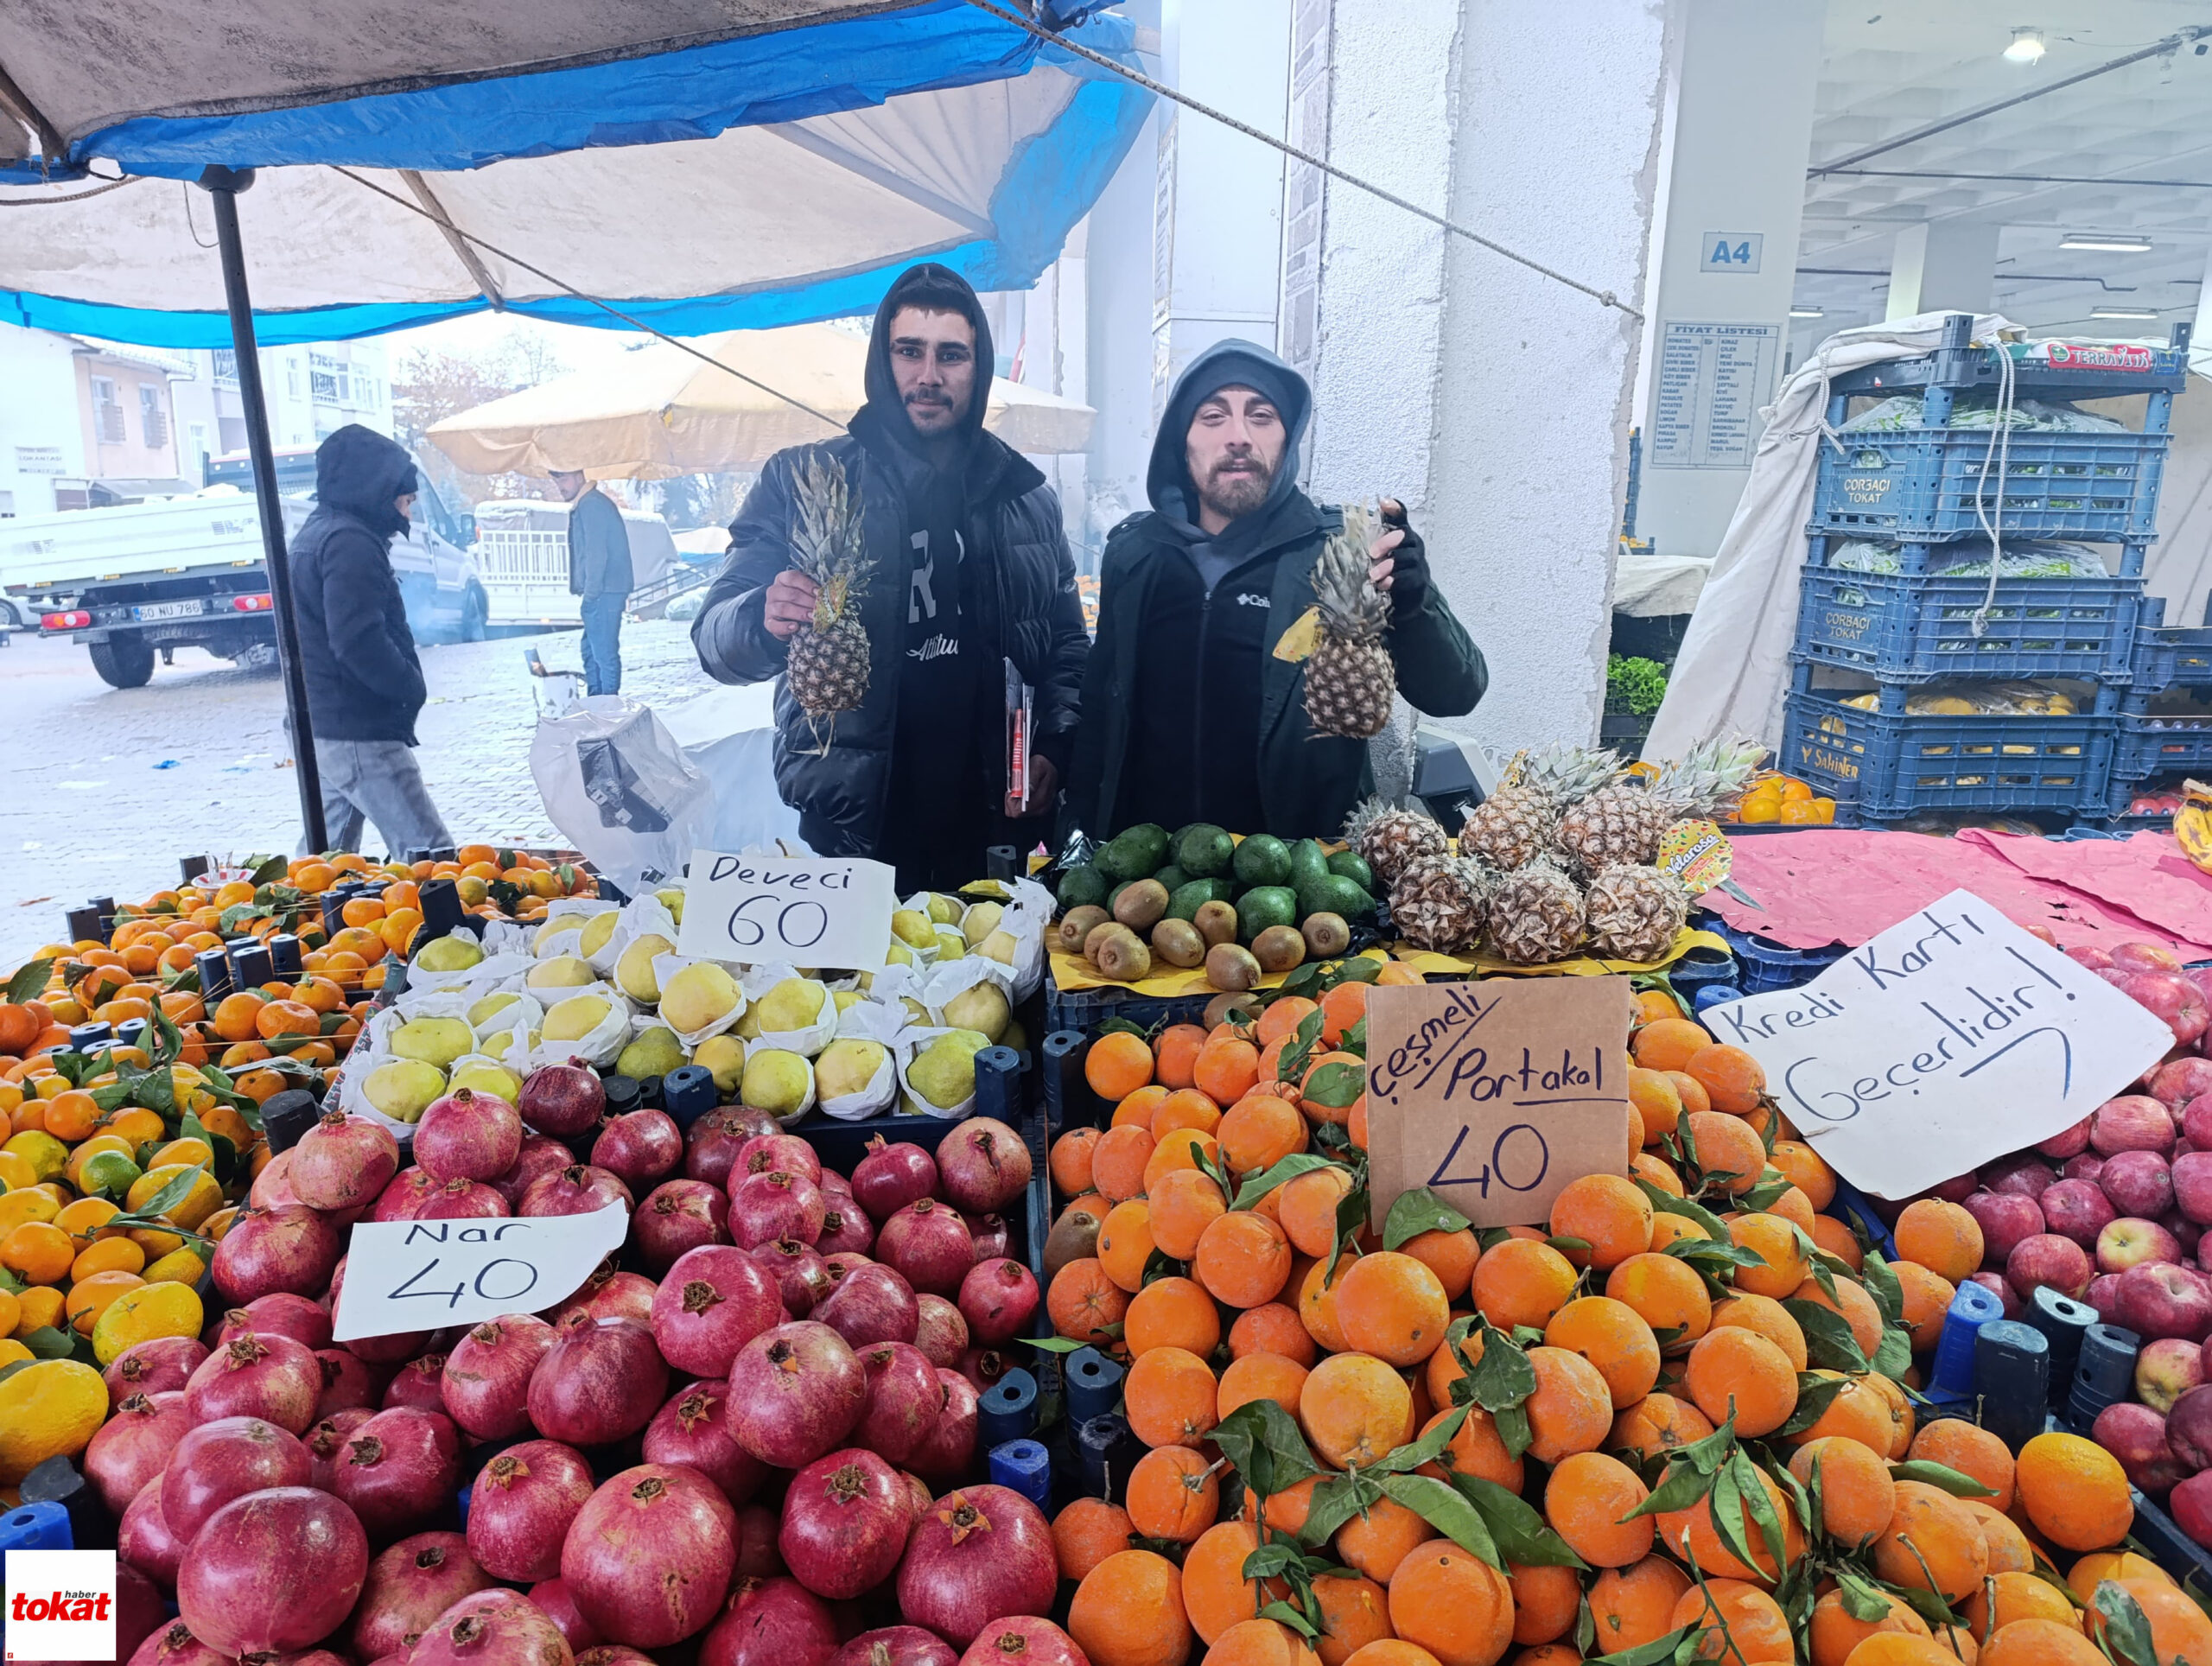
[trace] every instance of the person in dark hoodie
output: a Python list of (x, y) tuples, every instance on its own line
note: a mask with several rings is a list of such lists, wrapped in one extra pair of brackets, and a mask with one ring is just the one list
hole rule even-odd
[(295, 605), (329, 849), (358, 851), (365, 821), (373, 821), (390, 855), (453, 843), (413, 758), (415, 719), (426, 698), (425, 682), (389, 557), (390, 544), (407, 526), (417, 484), (414, 463), (402, 446), (364, 426), (351, 423), (334, 432), (317, 449), (316, 506), (290, 546)]
[[(1173, 830), (1196, 821), (1287, 838), (1338, 836), (1350, 810), (1374, 785), (1365, 741), (1313, 734), (1305, 710), (1299, 626), (1315, 607), (1312, 567), (1342, 512), (1318, 506), (1297, 486), (1300, 445), (1312, 411), (1304, 378), (1266, 349), (1231, 338), (1199, 353), (1172, 389), (1154, 443), (1147, 480), (1152, 511), (1130, 517), (1111, 531), (1103, 557), (1097, 635), (1086, 676), (1068, 800), (1073, 824), (1098, 840), (1147, 821)], [(1423, 545), (1395, 502), (1383, 503), (1384, 531), (1370, 544), (1373, 575), (1391, 598), (1388, 639), (1401, 695), (1430, 715), (1459, 715), (1473, 709), (1487, 685), (1484, 659), (1431, 582)]]
[[(944, 266), (924, 263), (899, 275), (877, 309), (866, 365), (867, 400), (841, 437), (772, 456), (731, 528), (732, 551), (696, 620), (692, 637), (704, 669), (719, 681), (744, 684), (780, 676), (791, 636), (810, 620), (817, 590), (791, 558), (795, 470), (811, 453), (842, 468), (862, 512), (867, 572), (857, 611), (871, 649), (866, 691), (859, 709), (838, 714), (823, 745), (785, 687), (778, 686), (775, 776), (782, 799), (799, 811), (801, 836), (817, 855), (874, 856), (896, 867), (900, 889), (948, 888), (984, 876), (985, 849), (995, 843), (1032, 844), (1046, 834), (1073, 740), (1087, 640), (1058, 500), (1034, 466), (982, 428), (995, 354), (987, 321), (970, 286)], [(1026, 801), (1008, 791), (1007, 666), (1032, 690), (1032, 776)]]

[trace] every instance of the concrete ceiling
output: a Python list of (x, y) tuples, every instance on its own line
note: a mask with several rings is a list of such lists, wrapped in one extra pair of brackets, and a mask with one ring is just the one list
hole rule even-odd
[[(2172, 321), (2194, 316), (2212, 246), (2212, 35), (2202, 42), (2075, 85), (1808, 180), (1795, 298), (1825, 313), (1795, 327), (1805, 339), (1882, 317), (1896, 231), (1916, 222), (1960, 219), (1999, 224), (1995, 308), (2043, 332), (2163, 339)], [(1815, 170), (1969, 110), (2059, 81), (2212, 20), (2204, 0), (1830, 0), (1810, 156)], [(2133, 234), (2154, 245), (2148, 254), (2062, 250), (2063, 236), (2083, 231)], [(2002, 57), (2017, 26), (2040, 29), (2047, 52), (2031, 67)], [(2098, 306), (2157, 308), (2156, 320), (2092, 320)], [(2028, 180), (1961, 177), (1993, 175), (2047, 176)], [(2094, 183), (2047, 183), (2052, 175)]]

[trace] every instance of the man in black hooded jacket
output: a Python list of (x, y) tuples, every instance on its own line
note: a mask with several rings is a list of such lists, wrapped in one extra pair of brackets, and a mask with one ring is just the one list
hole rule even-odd
[[(1313, 734), (1304, 707), (1302, 661), (1313, 647), (1313, 563), (1327, 537), (1342, 525), (1341, 511), (1316, 505), (1297, 487), (1300, 445), (1312, 410), (1304, 378), (1265, 348), (1230, 338), (1199, 353), (1173, 388), (1155, 439), (1147, 480), (1153, 512), (1132, 516), (1111, 531), (1103, 556), (1098, 634), (1089, 664), (1068, 798), (1073, 823), (1098, 840), (1147, 821), (1173, 830), (1195, 821), (1287, 838), (1338, 836), (1350, 810), (1374, 785), (1365, 741)], [(1485, 661), (1430, 581), (1423, 545), (1395, 502), (1384, 502), (1384, 531), (1370, 544), (1371, 573), (1392, 602), (1387, 639), (1399, 692), (1420, 711), (1440, 716), (1471, 711), (1486, 687)]]
[[(836, 715), (824, 744), (785, 687), (778, 686), (775, 773), (781, 798), (799, 811), (802, 836), (818, 855), (874, 856), (896, 867), (901, 890), (951, 887), (984, 875), (984, 849), (994, 843), (1033, 843), (1046, 835), (1072, 741), (1087, 642), (1058, 498), (1034, 466), (982, 428), (994, 357), (988, 325), (969, 285), (944, 266), (925, 263), (897, 278), (876, 314), (866, 368), (867, 401), (839, 438), (772, 456), (731, 529), (732, 550), (693, 627), (703, 669), (727, 684), (761, 682), (783, 672), (791, 635), (810, 626), (816, 591), (791, 557), (795, 470), (811, 453), (842, 468), (862, 513), (867, 572), (856, 609), (871, 650), (866, 691), (859, 709)], [(1007, 664), (1033, 690), (1033, 774), (1026, 803), (1008, 791)]]
[(450, 845), (454, 842), (428, 793), (416, 760), (414, 721), (426, 698), (425, 682), (389, 556), (391, 541), (406, 528), (417, 485), (413, 461), (397, 443), (359, 424), (349, 424), (334, 432), (317, 450), (317, 505), (290, 546), (295, 603), (329, 849), (358, 851), (365, 821), (373, 821), (390, 855)]

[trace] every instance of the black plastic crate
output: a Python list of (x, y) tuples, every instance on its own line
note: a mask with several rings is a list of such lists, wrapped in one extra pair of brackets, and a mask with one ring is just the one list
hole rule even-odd
[(1977, 635), (1974, 626), (1989, 593), (1986, 577), (1867, 574), (1808, 565), (1802, 575), (1795, 652), (1809, 660), (1891, 682), (1916, 684), (1948, 677), (2069, 677), (2123, 682), (2135, 672), (2133, 652), (2144, 588), (2141, 578), (1999, 580), (1996, 600)]
[(1063, 992), (1052, 983), (1048, 976), (1046, 986), (1045, 1021), (1046, 1034), (1063, 1030), (1090, 1031), (1107, 1019), (1122, 1018), (1147, 1028), (1173, 1023), (1202, 1021), (1205, 1008), (1218, 992), (1210, 989), (1195, 995), (1177, 996), (1144, 996), (1127, 989), (1111, 987)]

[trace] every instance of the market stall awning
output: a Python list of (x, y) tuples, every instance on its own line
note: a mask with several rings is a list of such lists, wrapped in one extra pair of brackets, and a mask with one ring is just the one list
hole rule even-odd
[[(264, 344), (358, 336), (495, 307), (574, 323), (616, 323), (571, 289), (673, 334), (772, 326), (868, 310), (894, 271), (924, 257), (953, 266), (981, 290), (1027, 287), (1045, 267), (1119, 163), (1150, 105), (1141, 88), (957, 0), (898, 7), (800, 0), (653, 0), (617, 7), (385, 0), (346, 4), (245, 0), (165, 10), (76, 0), (0, 20), (0, 111), (15, 107), (16, 148), (60, 147), (62, 162), (0, 161), (0, 321), (168, 347), (222, 346), (230, 339), (207, 202), (188, 183), (208, 165), (261, 169), (238, 207)], [(1110, 16), (1080, 25), (1070, 37), (1134, 63), (1131, 25)]]
[[(553, 380), (443, 419), (429, 429), (429, 437), (461, 467), (471, 473), (544, 474), (553, 468), (581, 468), (594, 479), (664, 479), (687, 473), (753, 468), (784, 447), (830, 438), (863, 402), (867, 340), (843, 330), (819, 324), (703, 337), (696, 346), (724, 370), (666, 343), (652, 342), (609, 366)], [(984, 425), (1019, 450), (1039, 455), (1081, 451), (1088, 441), (1090, 408), (1004, 378), (994, 378)]]

